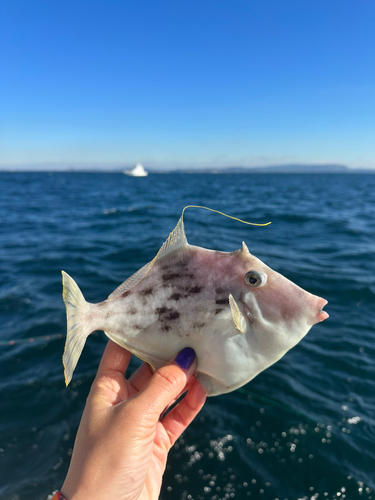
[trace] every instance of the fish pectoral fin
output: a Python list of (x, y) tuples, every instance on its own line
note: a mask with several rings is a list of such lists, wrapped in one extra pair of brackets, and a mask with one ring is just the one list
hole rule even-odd
[(229, 303), (233, 320), (237, 329), (242, 333), (244, 333), (246, 329), (246, 321), (243, 315), (240, 310), (238, 305), (232, 295), (231, 293), (229, 296)]

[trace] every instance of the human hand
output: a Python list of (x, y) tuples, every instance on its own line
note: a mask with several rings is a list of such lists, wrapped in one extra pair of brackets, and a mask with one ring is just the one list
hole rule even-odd
[[(195, 354), (192, 349), (187, 348), (180, 352), (172, 362), (155, 372), (145, 363), (126, 381), (124, 375), (131, 357), (131, 353), (109, 340), (102, 358), (97, 374), (90, 391), (77, 434), (69, 470), (61, 491), (67, 500), (155, 500), (159, 497), (168, 451), (201, 409), (206, 399), (206, 394), (197, 381), (192, 378), (196, 367)], [(174, 402), (187, 388), (187, 394), (170, 412), (163, 416), (164, 410)]]

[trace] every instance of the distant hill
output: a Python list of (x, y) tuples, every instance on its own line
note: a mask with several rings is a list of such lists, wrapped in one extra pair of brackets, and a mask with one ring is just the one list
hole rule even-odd
[(358, 170), (351, 169), (344, 165), (336, 164), (320, 164), (316, 165), (312, 164), (287, 164), (283, 165), (275, 165), (260, 167), (248, 167), (234, 166), (222, 168), (185, 169), (177, 170), (182, 173), (204, 173), (227, 174), (237, 174), (264, 173), (350, 173), (360, 171)]
[(347, 172), (350, 170), (346, 165), (332, 164), (306, 165), (302, 164), (288, 164), (286, 165), (279, 165), (263, 167), (256, 167), (247, 169), (248, 171), (257, 172), (284, 173), (324, 173), (331, 172), (336, 173)]

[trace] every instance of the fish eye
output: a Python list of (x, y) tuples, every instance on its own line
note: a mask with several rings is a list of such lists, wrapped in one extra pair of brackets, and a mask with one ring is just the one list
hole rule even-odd
[(245, 283), (247, 284), (251, 287), (259, 287), (265, 284), (266, 280), (266, 275), (263, 275), (256, 271), (249, 271), (245, 276)]

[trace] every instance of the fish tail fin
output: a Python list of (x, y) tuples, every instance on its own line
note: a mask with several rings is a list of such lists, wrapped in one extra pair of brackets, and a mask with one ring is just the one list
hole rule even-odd
[(67, 334), (63, 358), (65, 381), (67, 387), (70, 382), (75, 368), (83, 349), (86, 339), (95, 330), (91, 326), (91, 322), (87, 320), (86, 312), (88, 304), (78, 286), (72, 278), (62, 270), (63, 298), (66, 307), (67, 325)]

